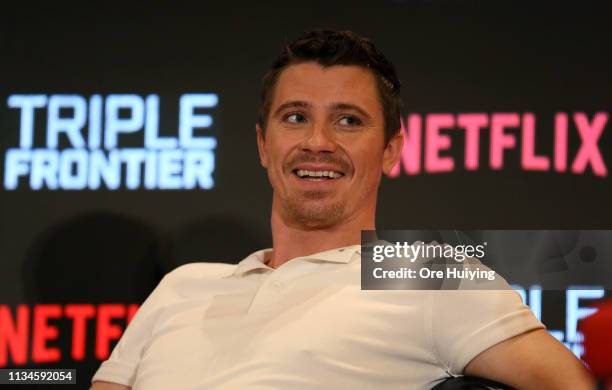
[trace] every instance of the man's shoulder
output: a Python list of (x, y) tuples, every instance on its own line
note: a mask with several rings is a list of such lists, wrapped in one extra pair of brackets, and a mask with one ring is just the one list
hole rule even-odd
[(232, 275), (232, 274), (236, 268), (236, 264), (205, 262), (193, 262), (191, 263), (184, 264), (176, 268), (165, 275), (164, 280), (166, 282), (173, 282), (185, 280), (195, 280), (193, 279), (211, 278), (216, 279)]
[(170, 272), (166, 274), (151, 294), (146, 303), (151, 310), (164, 307), (187, 300), (205, 297), (216, 291), (220, 291), (226, 288), (229, 280), (235, 269), (236, 265), (223, 263), (196, 262), (182, 265)]

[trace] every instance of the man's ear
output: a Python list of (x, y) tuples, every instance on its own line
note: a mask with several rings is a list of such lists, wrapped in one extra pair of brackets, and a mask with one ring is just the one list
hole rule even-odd
[(404, 132), (400, 129), (389, 141), (386, 146), (383, 157), (383, 171), (387, 176), (396, 164), (401, 156), (401, 152), (403, 147), (404, 139)]
[(267, 154), (265, 148), (265, 137), (263, 133), (263, 131), (260, 125), (256, 123), (257, 143), (260, 161), (261, 165), (265, 168), (267, 168), (268, 163)]

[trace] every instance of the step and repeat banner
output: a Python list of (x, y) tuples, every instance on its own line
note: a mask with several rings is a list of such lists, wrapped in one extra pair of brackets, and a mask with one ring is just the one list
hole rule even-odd
[[(271, 191), (257, 155), (255, 132), (261, 79), (282, 45), (307, 29), (320, 28), (351, 30), (372, 39), (396, 66), (402, 83), (404, 148), (399, 164), (383, 179), (379, 196), (377, 227), (381, 229), (511, 230), (600, 231), (612, 229), (612, 88), (608, 14), (596, 3), (582, 2), (554, 9), (521, 2), (506, 3), (390, 0), (290, 6), (282, 3), (271, 5), (190, 4), (157, 6), (119, 3), (11, 5), (0, 19), (0, 368), (76, 368), (78, 388), (87, 388), (90, 377), (112, 349), (137, 309), (165, 273), (193, 261), (236, 263), (251, 252), (271, 245), (270, 224)], [(584, 353), (578, 321), (596, 311), (591, 305), (610, 294), (606, 285), (595, 280), (552, 290), (537, 282), (514, 283), (514, 287), (553, 334), (579, 357)], [(574, 260), (588, 274), (610, 261), (608, 250), (589, 241), (587, 233), (555, 251), (566, 263), (570, 272)]]

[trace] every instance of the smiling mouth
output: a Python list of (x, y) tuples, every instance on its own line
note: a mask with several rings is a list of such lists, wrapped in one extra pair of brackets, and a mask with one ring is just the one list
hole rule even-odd
[(297, 176), (299, 179), (313, 181), (323, 181), (336, 180), (342, 177), (344, 177), (344, 173), (336, 171), (330, 170), (313, 170), (297, 169), (293, 169), (293, 174)]

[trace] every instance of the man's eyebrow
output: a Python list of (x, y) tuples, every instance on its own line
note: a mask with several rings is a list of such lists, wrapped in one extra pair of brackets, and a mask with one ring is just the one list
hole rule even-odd
[[(334, 103), (330, 105), (330, 109), (337, 111), (346, 110), (352, 110), (357, 112), (366, 118), (371, 120), (371, 115), (369, 114), (363, 109), (357, 105), (349, 103), (338, 102), (340, 103)], [(282, 104), (277, 107), (272, 116), (278, 116), (282, 112), (287, 109), (292, 108), (299, 108), (306, 109), (311, 107), (311, 104), (305, 101), (295, 100), (297, 101), (289, 101)]]
[(310, 104), (304, 101), (289, 101), (282, 104), (278, 107), (276, 109), (273, 114), (275, 116), (279, 115), (281, 112), (289, 108), (309, 108)]
[(370, 116), (365, 110), (358, 106), (353, 104), (347, 103), (333, 103), (330, 108), (334, 110), (353, 110), (359, 113), (363, 116), (369, 119), (371, 118), (371, 114)]

